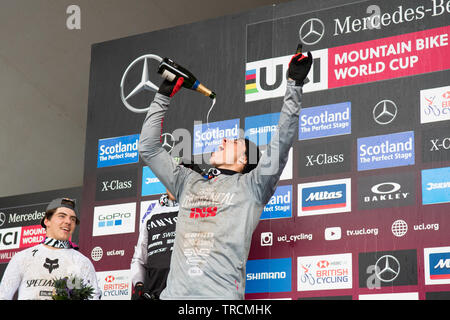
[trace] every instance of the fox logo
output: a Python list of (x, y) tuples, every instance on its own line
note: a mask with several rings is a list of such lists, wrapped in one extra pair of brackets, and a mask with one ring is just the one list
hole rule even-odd
[(216, 215), (217, 211), (217, 207), (206, 207), (202, 208), (191, 208), (190, 217), (191, 218), (195, 219), (199, 218), (212, 217)]
[(43, 266), (44, 266), (44, 268), (48, 269), (50, 274), (54, 269), (60, 268), (58, 263), (59, 259), (56, 259), (52, 260), (48, 258), (46, 258), (46, 260)]

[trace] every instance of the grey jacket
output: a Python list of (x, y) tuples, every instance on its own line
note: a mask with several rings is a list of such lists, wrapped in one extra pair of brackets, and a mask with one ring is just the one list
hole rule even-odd
[(162, 121), (171, 99), (163, 95), (156, 94), (145, 119), (139, 141), (139, 151), (143, 160), (166, 187), (178, 200), (180, 207), (176, 230), (176, 236), (166, 289), (161, 294), (161, 299), (244, 299), (245, 287), (245, 268), (251, 243), (252, 235), (258, 223), (264, 207), (273, 194), (287, 160), (289, 150), (298, 131), (298, 121), (301, 105), (302, 88), (295, 85), (295, 81), (288, 80), (286, 91), (277, 130), (273, 135), (270, 143), (255, 169), (248, 174), (220, 175), (212, 179), (206, 180), (199, 174), (185, 167), (177, 166), (169, 154), (161, 147), (160, 138)]

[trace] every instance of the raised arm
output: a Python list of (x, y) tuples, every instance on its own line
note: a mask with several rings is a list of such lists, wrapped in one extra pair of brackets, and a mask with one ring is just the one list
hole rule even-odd
[(287, 86), (276, 132), (272, 136), (271, 140), (267, 147), (266, 151), (261, 158), (256, 168), (246, 176), (250, 189), (256, 200), (265, 205), (270, 199), (274, 192), (279, 179), (288, 159), (288, 153), (293, 144), (294, 139), (297, 133), (298, 135), (299, 117), (301, 106), (302, 88), (304, 81), (311, 67), (312, 61), (312, 56), (310, 52), (307, 56), (300, 53), (293, 56), (289, 64)]

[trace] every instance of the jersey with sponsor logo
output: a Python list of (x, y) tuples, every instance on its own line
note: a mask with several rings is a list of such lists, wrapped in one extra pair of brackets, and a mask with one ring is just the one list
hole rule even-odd
[(161, 293), (160, 299), (243, 299), (245, 291), (245, 268), (251, 243), (252, 236), (264, 207), (274, 193), (281, 174), (288, 158), (288, 154), (298, 130), (302, 88), (295, 85), (295, 81), (288, 80), (286, 91), (277, 130), (272, 136), (271, 141), (255, 169), (246, 174), (221, 174), (209, 180), (204, 179), (200, 174), (178, 165), (161, 146), (160, 141), (161, 126), (164, 115), (168, 108), (171, 99), (163, 95), (156, 94), (145, 119), (141, 133), (139, 144), (139, 150), (142, 158), (160, 180), (178, 201), (180, 206), (176, 230), (176, 235), (166, 290)]
[(133, 286), (138, 282), (144, 283), (144, 292), (157, 297), (166, 286), (166, 282), (169, 271), (170, 263), (175, 235), (175, 231), (179, 207), (177, 202), (168, 200), (164, 203), (161, 199), (159, 203), (153, 203), (147, 208), (141, 223), (138, 241), (132, 258), (130, 270)]
[(18, 300), (51, 300), (51, 297), (54, 284), (54, 280), (71, 275), (83, 280), (95, 289), (93, 299), (99, 299), (100, 295), (94, 267), (89, 259), (76, 250), (72, 249), (51, 249), (42, 244), (40, 244), (19, 252), (13, 256), (6, 269), (0, 284), (0, 300), (11, 300), (18, 289)]

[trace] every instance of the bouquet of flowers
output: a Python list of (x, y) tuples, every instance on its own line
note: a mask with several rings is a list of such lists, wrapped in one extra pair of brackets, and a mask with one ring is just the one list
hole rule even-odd
[(92, 286), (85, 284), (83, 280), (77, 277), (73, 276), (67, 276), (59, 279), (55, 279), (54, 284), (54, 288), (52, 294), (52, 300), (87, 300), (93, 296), (94, 290)]

